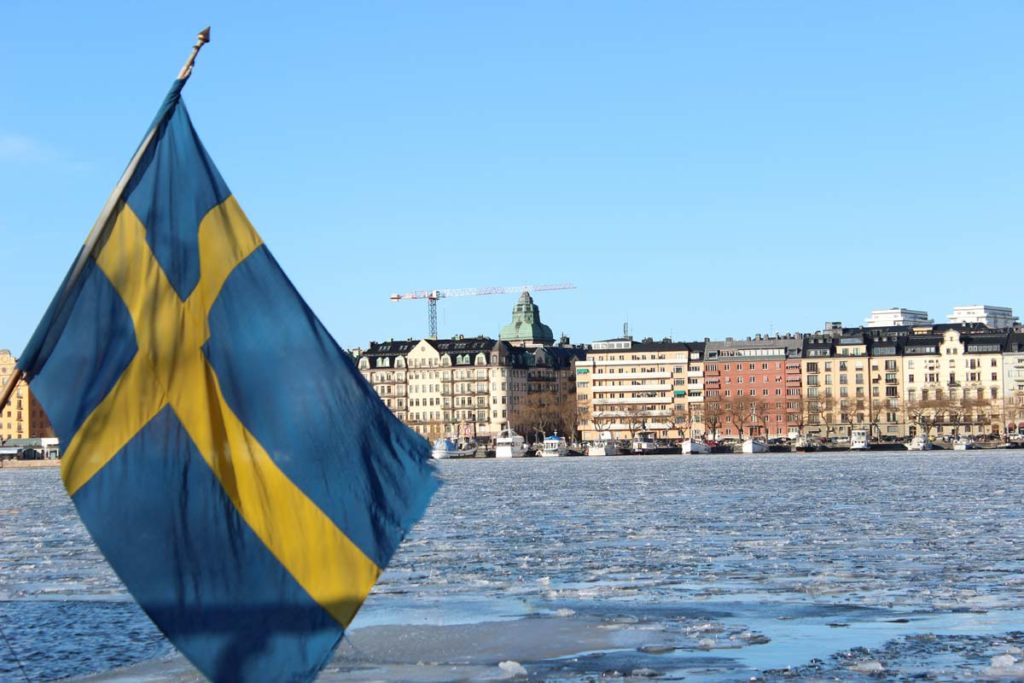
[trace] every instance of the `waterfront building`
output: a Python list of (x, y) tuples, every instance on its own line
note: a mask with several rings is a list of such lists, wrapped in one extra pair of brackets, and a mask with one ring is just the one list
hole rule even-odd
[(501, 338), (456, 336), (452, 338), (371, 342), (366, 350), (356, 350), (354, 359), (361, 373), (398, 418), (431, 441), (440, 437), (489, 442), (508, 426), (537, 438), (558, 430), (572, 439), (578, 423), (575, 364), (586, 357), (586, 350), (563, 336), (556, 346), (549, 327), (540, 322), (540, 310), (526, 291), (513, 308), (512, 322), (502, 328)]
[(1008, 333), (1005, 349), (1002, 360), (1003, 370), (1003, 421), (1006, 433), (1014, 436), (1024, 434), (1024, 332), (1015, 332)]
[(774, 438), (787, 436), (791, 426), (796, 427), (799, 421), (800, 361), (803, 343), (801, 335), (766, 337), (758, 336), (744, 340), (709, 341), (705, 344), (704, 365), (704, 422), (716, 436), (743, 438), (751, 436)]
[(371, 342), (366, 350), (360, 352), (355, 361), (361, 374), (372, 386), (385, 404), (399, 419), (408, 424), (408, 389), (406, 356), (418, 342), (410, 339), (402, 341), (391, 340), (384, 342)]
[(865, 322), (865, 327), (895, 327), (933, 324), (933, 320), (929, 319), (927, 312), (902, 308), (891, 308), (889, 309), (873, 310), (870, 317)]
[(883, 437), (896, 438), (902, 437), (904, 420), (901, 399), (901, 343), (900, 328), (844, 328), (840, 326), (829, 330), (829, 334), (818, 334), (805, 337), (801, 361), (804, 384), (802, 396), (805, 433), (825, 438), (836, 437), (849, 437), (854, 429), (865, 429), (875, 440)]
[(908, 332), (890, 328), (866, 329), (869, 345), (869, 373), (870, 395), (868, 402), (868, 427), (872, 439), (899, 439), (906, 436), (906, 416), (904, 403), (903, 370), (903, 342)]
[(492, 338), (456, 336), (450, 339), (428, 339), (372, 343), (357, 358), (357, 367), (389, 408), (404, 422), (430, 441), (440, 437), (488, 442), (508, 427), (544, 434), (557, 429), (573, 431), (576, 421), (574, 361), (585, 356), (584, 348), (567, 346), (519, 347)]
[(958, 434), (975, 435), (1001, 433), (1004, 422), (1004, 382), (1003, 355), (1010, 334), (989, 330), (981, 325), (948, 324), (915, 328), (907, 339), (904, 354), (904, 374), (906, 393), (907, 432), (910, 437), (923, 431), (942, 437)]
[(579, 409), (579, 427), (583, 441), (593, 441), (609, 437), (618, 440), (631, 440), (642, 432), (648, 432), (661, 439), (678, 438), (696, 429), (703, 431), (702, 425), (693, 423), (693, 414), (688, 390), (691, 368), (700, 369), (701, 344), (692, 346), (667, 339), (657, 342), (649, 338), (636, 343), (630, 336), (594, 342), (585, 357), (576, 361), (576, 393)]
[[(42, 407), (31, 391), (27, 382), (23, 378), (17, 384), (7, 405), (0, 414), (0, 441), (11, 439), (34, 439), (54, 437), (53, 429)], [(0, 388), (4, 387), (14, 371), (16, 360), (9, 350), (0, 349)]]
[[(685, 426), (679, 433), (680, 437), (694, 436), (701, 437), (705, 436), (706, 428), (704, 421), (704, 356), (708, 339), (703, 342), (688, 342), (689, 356), (686, 368), (686, 405), (682, 408), (678, 402), (673, 406), (677, 413), (676, 424)], [(675, 386), (678, 380), (674, 379), (673, 382)]]
[(1012, 328), (1020, 323), (1018, 319), (1013, 314), (1012, 308), (986, 305), (972, 305), (968, 306), (956, 306), (948, 318), (950, 324), (980, 324), (992, 329), (1005, 329)]

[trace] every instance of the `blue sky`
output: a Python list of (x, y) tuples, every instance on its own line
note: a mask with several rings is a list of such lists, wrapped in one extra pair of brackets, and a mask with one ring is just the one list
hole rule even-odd
[[(635, 335), (686, 339), (819, 329), (827, 319), (858, 325), (872, 308), (902, 306), (927, 310), (941, 322), (954, 305), (985, 303), (1023, 308), (1019, 246), (1024, 216), (1024, 53), (1019, 49), (1024, 6), (1021, 2), (645, 2), (85, 3), (8, 0), (1, 5), (3, 86), (0, 110), (0, 253), (4, 268), (0, 345), (19, 354), (203, 25), (214, 28), (184, 95), (196, 127), (234, 194), (300, 291), (343, 347), (374, 339), (420, 337), (427, 333), (424, 302), (389, 302), (392, 291), (572, 281), (578, 289), (537, 294), (545, 323), (581, 342), (616, 336), (627, 319)], [(512, 313), (514, 295), (442, 300), (440, 334), (496, 334)]]

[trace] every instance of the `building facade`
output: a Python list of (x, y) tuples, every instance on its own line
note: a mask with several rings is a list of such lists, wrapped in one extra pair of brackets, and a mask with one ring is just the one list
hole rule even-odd
[(703, 419), (706, 427), (710, 427), (711, 436), (742, 439), (747, 437), (778, 438), (788, 436), (791, 427), (797, 427), (801, 411), (799, 399), (802, 382), (800, 360), (803, 342), (800, 334), (775, 337), (757, 337), (740, 340), (708, 341), (705, 346)]
[[(22, 379), (17, 383), (8, 403), (0, 415), (0, 442), (10, 439), (50, 439), (55, 436), (51, 425), (41, 405), (32, 393), (27, 382)], [(9, 350), (0, 349), (0, 388), (4, 387), (14, 372), (16, 360)]]
[[(667, 340), (659, 342), (648, 339), (638, 342), (628, 337), (593, 342), (585, 357), (576, 361), (576, 393), (579, 409), (579, 429), (584, 442), (602, 439), (631, 440), (641, 433), (650, 433), (657, 438), (677, 438), (692, 431), (693, 427), (689, 389), (691, 350), (689, 344)], [(697, 357), (693, 365), (700, 365)]]
[(356, 359), (357, 367), (388, 407), (404, 422), (430, 441), (444, 436), (459, 440), (492, 441), (502, 430), (511, 427), (535, 434), (549, 433), (557, 429), (574, 431), (576, 420), (574, 361), (585, 356), (585, 351), (578, 347), (518, 347), (491, 337), (459, 337), (448, 339), (428, 339), (372, 343)]

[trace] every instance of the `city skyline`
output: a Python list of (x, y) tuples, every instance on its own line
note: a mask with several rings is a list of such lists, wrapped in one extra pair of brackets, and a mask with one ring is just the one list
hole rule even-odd
[[(5, 282), (2, 346), (19, 355), (202, 25), (213, 24), (213, 37), (185, 93), (195, 124), (241, 204), (299, 290), (342, 347), (362, 346), (372, 339), (426, 336), (425, 304), (387, 300), (396, 291), (571, 281), (578, 289), (535, 295), (552, 330), (584, 343), (618, 336), (627, 320), (638, 336), (697, 339), (819, 329), (827, 319), (859, 326), (870, 310), (892, 305), (928, 311), (939, 323), (954, 305), (985, 303), (1014, 306), (1013, 238), (1021, 226), (1022, 101), (1016, 86), (1024, 69), (1014, 33), (1024, 9), (1006, 1), (965, 8), (930, 4), (831, 6), (792, 2), (781, 9), (728, 3), (702, 7), (655, 3), (639, 9), (601, 2), (585, 5), (299, 7), (286, 18), (249, 5), (184, 3), (171, 8), (121, 6), (65, 7), (57, 19), (29, 2), (0, 8), (5, 24), (47, 28), (13, 33), (0, 49), (7, 70), (9, 100), (0, 114), (0, 229), (4, 260), (24, 266)], [(439, 334), (495, 334), (515, 301), (513, 296), (441, 301)]]

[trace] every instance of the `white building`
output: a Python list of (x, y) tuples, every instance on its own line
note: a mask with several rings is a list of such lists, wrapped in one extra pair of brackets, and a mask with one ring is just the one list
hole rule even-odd
[(929, 319), (927, 312), (902, 308), (891, 308), (889, 309), (873, 310), (870, 317), (865, 322), (865, 326), (870, 328), (877, 327), (910, 326), (933, 324), (933, 320)]
[(1017, 317), (1013, 315), (1012, 308), (1007, 307), (983, 305), (957, 306), (948, 317), (949, 323), (980, 323), (992, 329), (1005, 329), (1014, 327), (1019, 322)]

